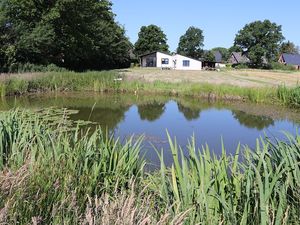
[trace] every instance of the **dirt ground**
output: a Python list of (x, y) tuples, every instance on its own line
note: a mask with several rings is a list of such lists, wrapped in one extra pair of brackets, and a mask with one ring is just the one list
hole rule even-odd
[(133, 69), (120, 70), (120, 73), (124, 75), (126, 79), (131, 80), (144, 80), (150, 82), (158, 80), (166, 82), (187, 82), (219, 84), (224, 84), (235, 85), (243, 87), (257, 87), (272, 86), (276, 87), (280, 85), (293, 86), (300, 84), (300, 71), (291, 72), (279, 71), (248, 70), (233, 70), (211, 71), (189, 71), (167, 70), (163, 70), (156, 68), (151, 69), (147, 68), (135, 68)]

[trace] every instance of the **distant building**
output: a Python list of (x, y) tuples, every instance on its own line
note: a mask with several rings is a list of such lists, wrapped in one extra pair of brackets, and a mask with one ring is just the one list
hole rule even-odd
[(218, 68), (222, 68), (226, 67), (226, 65), (223, 60), (223, 57), (220, 51), (215, 51), (213, 52), (215, 59), (215, 67)]
[(241, 64), (250, 63), (250, 59), (244, 54), (241, 52), (232, 52), (231, 56), (230, 57), (229, 62), (232, 64)]
[[(223, 62), (222, 57), (223, 59), (221, 52), (219, 51), (213, 51), (214, 59), (213, 61), (208, 61), (204, 59), (202, 59), (202, 68), (206, 69), (217, 68), (222, 68), (226, 67), (226, 64)], [(210, 51), (204, 51), (206, 53)]]
[(281, 55), (278, 61), (278, 62), (285, 65), (289, 65), (293, 66), (297, 69), (299, 70), (300, 68), (300, 55), (298, 54), (292, 54), (285, 53), (281, 54)]
[(186, 70), (201, 70), (202, 68), (202, 62), (198, 60), (177, 54), (171, 55), (167, 53), (159, 52), (154, 52), (146, 54), (140, 56), (140, 63), (141, 67), (155, 67), (165, 69)]

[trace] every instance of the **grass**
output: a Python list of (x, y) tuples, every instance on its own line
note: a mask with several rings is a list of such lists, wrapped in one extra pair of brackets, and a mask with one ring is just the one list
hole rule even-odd
[(208, 146), (196, 150), (195, 138), (191, 138), (190, 143), (187, 147), (188, 154), (184, 155), (183, 151), (171, 137), (168, 138), (173, 157), (173, 164), (168, 169), (164, 163), (164, 151), (158, 152), (161, 159), (161, 166), (159, 170), (148, 173), (144, 172), (145, 162), (140, 154), (142, 147), (142, 138), (134, 142), (132, 138), (123, 144), (103, 134), (100, 128), (90, 131), (86, 124), (68, 120), (73, 111), (49, 109), (41, 111), (28, 111), (16, 110), (0, 113), (0, 223), (5, 224), (149, 224), (297, 224), (300, 219), (300, 163), (300, 136), (293, 137), (287, 134), (287, 141), (271, 142), (267, 139), (261, 139), (257, 141), (256, 149), (243, 148), (239, 147), (233, 156), (227, 155), (224, 147), (222, 156), (217, 157), (211, 153)]
[(256, 103), (261, 103), (284, 104), (291, 107), (299, 107), (299, 87), (289, 88), (282, 86), (277, 88), (265, 87), (242, 87), (230, 85), (217, 85), (206, 83), (183, 82), (179, 83), (165, 82), (161, 81), (147, 82), (139, 80), (128, 80), (124, 76), (122, 81), (115, 80), (121, 76), (115, 71), (105, 71), (101, 72), (88, 72), (84, 73), (66, 72), (56, 72), (48, 73), (28, 79), (23, 79), (15, 77), (5, 80), (0, 83), (0, 93), (2, 97), (8, 95), (20, 95), (32, 92), (66, 92), (70, 91), (89, 92), (107, 92), (141, 94), (158, 94), (200, 98), (207, 98), (211, 100), (219, 99), (228, 100), (248, 101)]

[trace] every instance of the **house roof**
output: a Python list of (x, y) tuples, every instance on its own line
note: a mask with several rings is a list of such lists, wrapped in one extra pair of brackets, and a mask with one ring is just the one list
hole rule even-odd
[(222, 55), (220, 51), (214, 51), (213, 53), (215, 58), (215, 62), (220, 63), (222, 62)]
[(241, 53), (243, 52), (232, 52), (232, 56), (236, 59), (237, 63), (249, 63), (250, 61), (250, 59), (244, 54)]
[(202, 60), (200, 60), (193, 58), (189, 57), (179, 54), (175, 54), (176, 57), (176, 55), (189, 59), (194, 60), (200, 62), (202, 62)]
[(283, 53), (282, 56), (285, 63), (289, 65), (300, 65), (300, 55), (298, 54), (293, 54)]
[(145, 54), (139, 55), (139, 57), (144, 57), (145, 56), (154, 54), (159, 52), (160, 53), (165, 54), (171, 56), (169, 53), (160, 51), (152, 51), (154, 52), (149, 52)]

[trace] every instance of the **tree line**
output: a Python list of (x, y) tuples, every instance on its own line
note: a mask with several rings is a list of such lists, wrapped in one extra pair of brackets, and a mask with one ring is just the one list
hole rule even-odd
[(108, 0), (43, 0), (39, 1), (33, 0), (0, 0), (0, 67), (4, 71), (8, 71), (18, 64), (30, 63), (34, 64), (45, 65), (54, 64), (60, 67), (64, 67), (68, 69), (80, 71), (90, 69), (95, 70), (128, 67), (130, 63), (130, 54), (132, 46), (125, 34), (125, 30), (115, 20), (115, 16), (112, 11), (112, 3)]
[[(144, 26), (140, 29), (138, 41), (133, 45), (126, 36), (124, 28), (115, 21), (115, 16), (112, 10), (112, 3), (108, 0), (5, 0), (0, 0), (0, 72), (14, 71), (20, 65), (28, 64), (49, 66), (53, 64), (57, 66), (77, 71), (92, 70), (98, 70), (128, 67), (134, 58), (146, 53), (154, 51), (160, 51), (169, 52), (166, 35), (161, 28), (155, 25)], [(190, 27), (180, 38), (176, 52), (186, 56), (198, 59), (203, 58), (207, 60), (213, 59), (213, 51), (220, 51), (225, 61), (232, 51), (240, 51), (246, 54), (257, 66), (261, 65), (263, 56), (269, 60), (275, 60), (279, 53), (283, 52), (298, 53), (299, 49), (291, 42), (283, 42), (284, 38), (280, 26), (267, 20), (263, 21), (256, 21), (247, 25), (236, 34), (234, 44), (230, 49), (222, 48), (216, 48), (209, 51), (204, 51), (203, 46), (204, 38), (202, 30), (196, 27)]]
[[(283, 53), (292, 53), (299, 54), (299, 47), (290, 41), (284, 42), (285, 39), (283, 35), (281, 26), (268, 20), (262, 21), (255, 21), (244, 26), (236, 35), (234, 41), (234, 45), (228, 49), (221, 47), (217, 47), (206, 51), (203, 49), (204, 41), (203, 31), (199, 28), (191, 27), (180, 37), (178, 46), (176, 53), (197, 59), (203, 59), (207, 61), (213, 61), (215, 60), (213, 52), (218, 51), (221, 53), (223, 62), (228, 60), (232, 52), (241, 52), (249, 58), (253, 67), (259, 68), (265, 65), (265, 61), (270, 62), (277, 61), (280, 54)], [(151, 25), (147, 26), (143, 26), (140, 30), (138, 40), (134, 46), (136, 55), (146, 54), (148, 52), (158, 51), (169, 52), (169, 48), (167, 44), (167, 38), (165, 34), (161, 29), (161, 28), (155, 25)]]

